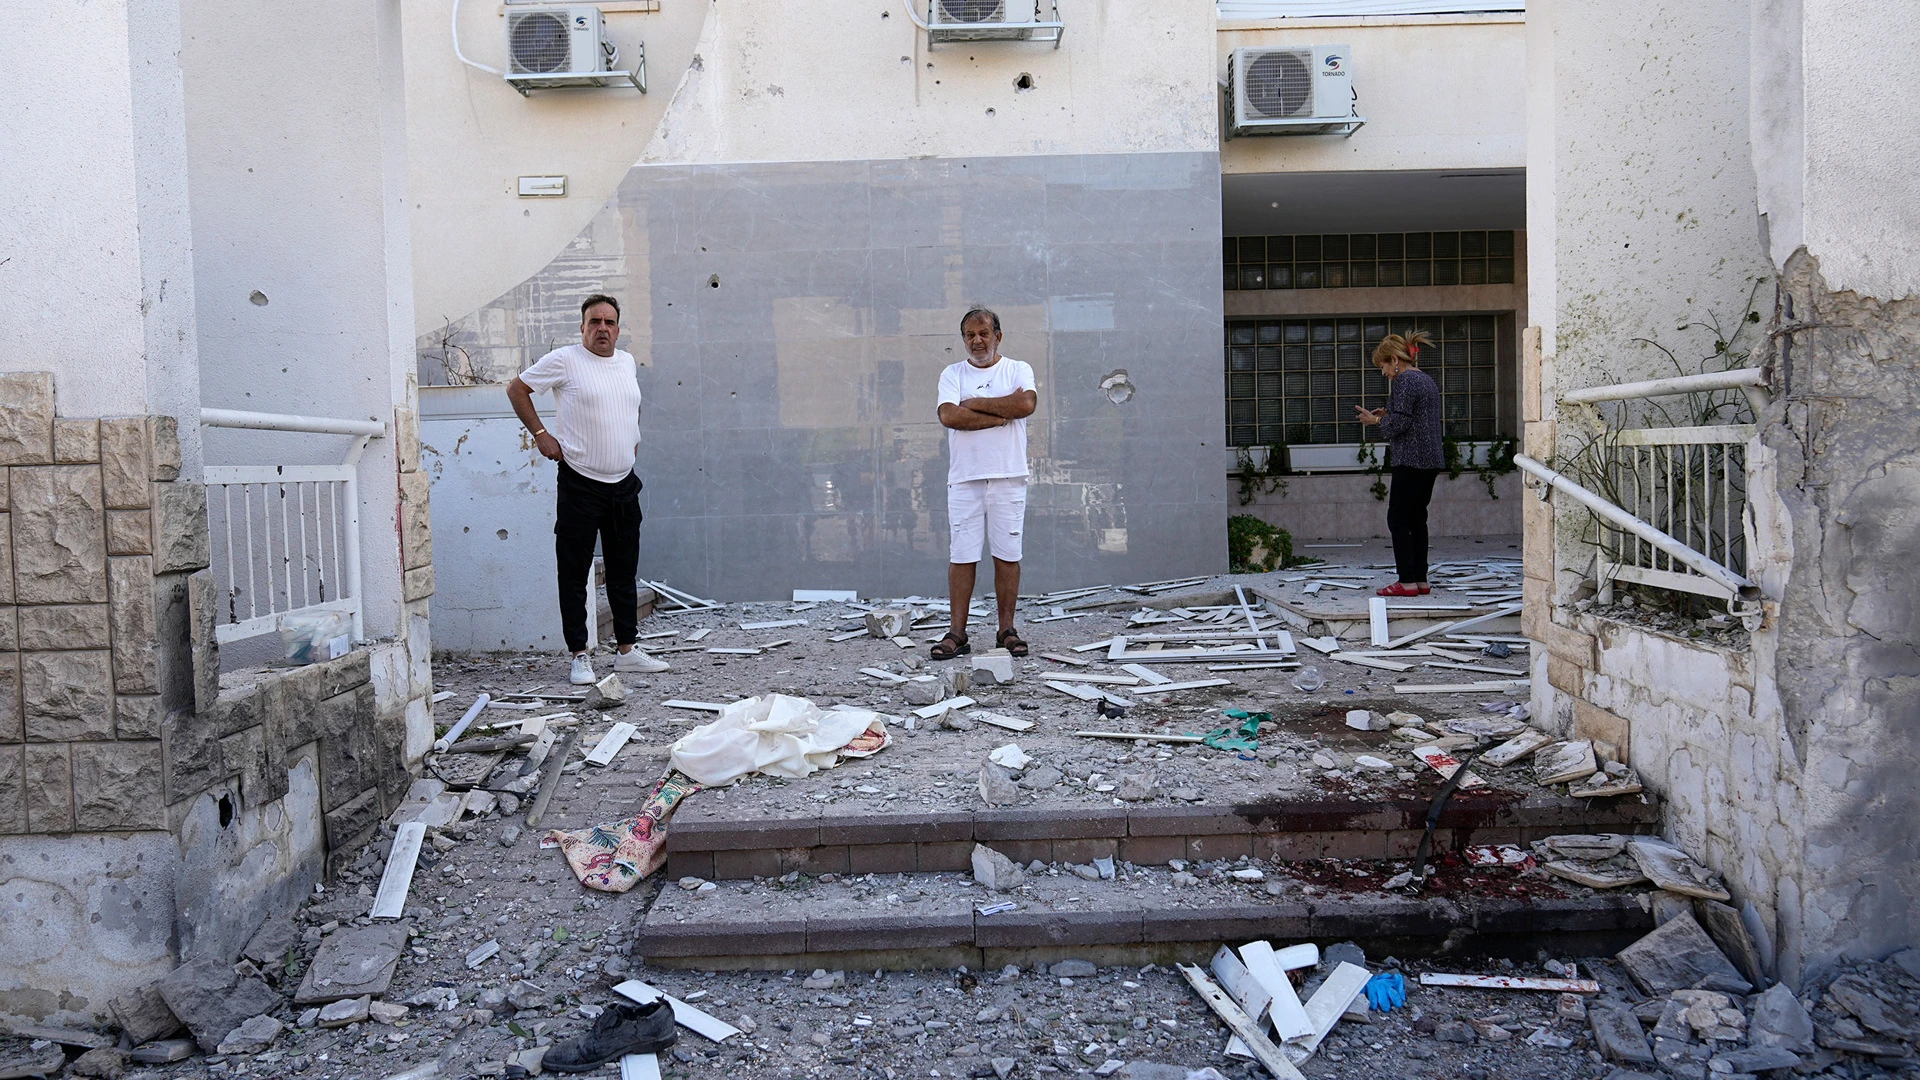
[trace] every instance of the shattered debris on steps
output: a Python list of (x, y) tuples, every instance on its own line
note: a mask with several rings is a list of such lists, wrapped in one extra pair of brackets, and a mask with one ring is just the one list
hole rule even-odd
[[(1381, 891), (1411, 852), (1389, 833), (1375, 857), (1342, 858), (1365, 830), (1323, 832), (1328, 848), (1249, 855), (1246, 832), (1181, 834), (1179, 853), (1152, 835), (1128, 858), (1129, 825), (1176, 813), (1196, 823), (1225, 821), (1249, 803), (1359, 817), (1391, 807), (1417, 821), (1441, 781), (1411, 751), (1461, 738), (1448, 753), (1527, 735), (1476, 722), (1498, 693), (1398, 698), (1391, 685), (1424, 676), (1326, 662), (1327, 685), (1308, 694), (1291, 688), (1289, 669), (1229, 671), (1234, 683), (1152, 698), (1140, 685), (1106, 687), (1135, 701), (1123, 718), (1135, 730), (1207, 733), (1224, 708), (1266, 712), (1251, 753), (1198, 746), (1076, 739), (1069, 732), (1097, 725), (1095, 704), (1046, 690), (1041, 675), (1124, 673), (1078, 646), (1121, 632), (1147, 595), (1126, 605), (1024, 629), (1035, 656), (1013, 662), (1014, 682), (972, 676), (962, 694), (976, 700), (930, 721), (914, 716), (897, 681), (859, 674), (862, 667), (954, 684), (923, 653), (870, 637), (829, 640), (865, 622), (857, 607), (821, 603), (790, 645), (752, 657), (698, 651), (758, 642), (737, 623), (780, 616), (785, 605), (735, 605), (674, 620), (711, 638), (673, 653), (676, 671), (632, 679), (625, 700), (591, 712), (569, 699), (511, 716), (486, 712), (466, 740), (532, 735), (530, 744), (441, 756), (383, 835), (405, 819), (427, 826), (400, 920), (367, 920), (388, 854), (383, 840), (350, 859), (290, 921), (259, 933), (239, 973), (206, 977), (205, 1001), (182, 1003), (225, 1056), (195, 1047), (157, 994), (129, 995), (114, 1013), (142, 1031), (129, 1065), (154, 1077), (503, 1076), (588, 1026), (635, 974), (742, 1030), (721, 1044), (687, 1032), (661, 1063), (668, 1075), (882, 1074), (909, 1055), (948, 1075), (1016, 1080), (1049, 1071), (1178, 1080), (1206, 1068), (1237, 1080), (1265, 1072), (1224, 1052), (1228, 1034), (1183, 978), (1166, 966), (1112, 966), (1104, 946), (1070, 944), (1112, 913), (1130, 911), (1143, 939), (1152, 913), (1169, 949), (1185, 934), (1245, 942), (1225, 920), (1301, 918), (1301, 931), (1345, 917), (1356, 936), (1384, 918), (1436, 921), (1434, 911), (1531, 922), (1562, 909), (1570, 926), (1598, 911), (1647, 929), (1655, 907), (1713, 902), (1629, 885), (1596, 891), (1549, 873), (1555, 861), (1640, 870), (1626, 844), (1657, 821), (1639, 793), (1579, 802), (1538, 788), (1528, 756), (1472, 762), (1486, 786), (1454, 796), (1481, 826), (1437, 839), (1435, 876), (1419, 899)], [(747, 822), (789, 835), (679, 889), (657, 873), (624, 895), (580, 888), (565, 852), (541, 849), (519, 820), (529, 750), (550, 732), (578, 731), (547, 813), (555, 832), (587, 833), (608, 822), (634, 821), (668, 772), (668, 748), (716, 713), (663, 707), (663, 700), (727, 703), (772, 693), (870, 709), (891, 718), (887, 753), (799, 779), (751, 776), (686, 800), (668, 836), (693, 841)], [(1562, 1015), (1558, 994), (1419, 987), (1420, 971), (1557, 976), (1567, 965), (1443, 959), (1366, 962), (1364, 967), (1407, 973), (1407, 1006), (1340, 1020), (1304, 1067), (1311, 1075), (1605, 1077), (1589, 1011)], [(1687, 1075), (1736, 1075), (1797, 1054), (1803, 1071), (1910, 1058), (1915, 964), (1862, 965), (1800, 999), (1778, 987), (1727, 1003), (1646, 996), (1619, 962), (1572, 958), (1604, 988), (1591, 1005), (1626, 1009), (1656, 1056), (1665, 1049)], [(967, 922), (970, 933), (1056, 942), (1004, 972), (1015, 946), (976, 949), (968, 966), (880, 974), (833, 962), (839, 986), (803, 988), (813, 969), (721, 972), (669, 970), (674, 958), (633, 946), (672, 925), (690, 933), (737, 905), (770, 944), (788, 910), (804, 913), (803, 932), (859, 936)], [(448, 724), (479, 689), (510, 701), (566, 679), (558, 658), (446, 658), (435, 664)], [(322, 1027), (319, 1006), (291, 1002), (310, 971), (379, 969), (347, 936), (374, 929), (401, 935), (385, 991), (340, 999), (345, 1026)], [(841, 843), (842, 858), (935, 857), (946, 843), (956, 862), (931, 873), (834, 864), (829, 832), (871, 822), (876, 843)], [(1044, 860), (1031, 841), (977, 835), (1027, 816), (1044, 828), (1069, 816), (1121, 831), (1049, 842)], [(1742, 980), (1750, 972), (1723, 910), (1688, 907), (1688, 919)], [(15, 1040), (0, 1044), (0, 1068), (52, 1051), (77, 1073), (81, 1050)], [(1007, 891), (994, 893), (972, 881), (975, 845), (1006, 860)], [(976, 801), (982, 767), (1002, 770), (1017, 792), (1004, 810)], [(615, 722), (635, 728), (605, 767), (581, 764)], [(982, 715), (1019, 722), (1017, 769), (989, 760), (1010, 735)], [(1553, 826), (1499, 834), (1531, 805), (1560, 816)], [(1545, 838), (1536, 870), (1507, 864), (1509, 848)], [(1161, 632), (1225, 626), (1203, 613), (1141, 628)], [(914, 819), (968, 839), (900, 841)], [(1207, 608), (1205, 583), (1155, 613)], [(1669, 861), (1658, 866), (1703, 890), (1718, 884)], [(1473, 867), (1459, 850), (1492, 850), (1501, 866)], [(1576, 785), (1619, 776), (1600, 763)], [(1148, 664), (1176, 681), (1194, 678), (1176, 666)], [(1347, 712), (1363, 709), (1369, 731), (1346, 725)], [(1654, 1029), (1678, 1001), (1678, 1029)], [(1046, 651), (1091, 662), (1084, 667), (1042, 659)]]

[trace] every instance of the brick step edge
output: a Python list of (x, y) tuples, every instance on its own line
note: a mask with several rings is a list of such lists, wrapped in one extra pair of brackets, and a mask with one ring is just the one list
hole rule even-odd
[(963, 948), (994, 949), (1248, 941), (1406, 938), (1444, 939), (1461, 935), (1535, 935), (1643, 932), (1653, 928), (1652, 915), (1641, 906), (1639, 893), (1543, 899), (1356, 897), (1320, 901), (1190, 908), (1009, 912), (988, 916), (967, 912), (926, 915), (880, 915), (848, 918), (818, 917), (690, 924), (647, 921), (640, 928), (631, 953), (649, 959), (787, 956)]
[[(1213, 806), (1089, 806), (905, 813), (823, 814), (738, 820), (715, 820), (679, 815), (668, 835), (668, 851), (745, 850), (900, 843), (1265, 834), (1424, 829), (1429, 802), (1405, 798), (1367, 801), (1282, 801)], [(1437, 827), (1449, 830), (1546, 830), (1631, 831), (1630, 825), (1657, 826), (1661, 807), (1651, 795), (1585, 800), (1536, 793), (1519, 799), (1459, 792), (1446, 806)]]

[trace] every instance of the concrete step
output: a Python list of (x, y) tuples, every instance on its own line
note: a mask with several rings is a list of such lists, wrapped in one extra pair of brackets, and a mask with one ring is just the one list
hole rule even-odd
[[(1135, 868), (1115, 880), (1089, 881), (1067, 874), (1029, 876), (1023, 889), (994, 895), (960, 874), (896, 874), (760, 883), (715, 883), (702, 893), (666, 883), (644, 918), (633, 952), (651, 965), (711, 970), (847, 968), (861, 970), (967, 966), (990, 971), (1011, 963), (1023, 966), (1075, 956), (1106, 963), (1204, 961), (1221, 943), (1359, 940), (1374, 955), (1418, 955), (1453, 950), (1530, 958), (1543, 946), (1560, 955), (1609, 955), (1653, 926), (1640, 894), (1626, 890), (1602, 893), (1504, 869), (1474, 871), (1455, 865), (1442, 869), (1426, 895), (1412, 897), (1379, 889), (1392, 867), (1315, 864), (1309, 867), (1266, 867), (1260, 883), (1219, 878), (1177, 885), (1169, 868)], [(1011, 900), (1015, 910), (981, 915), (980, 908)]]
[[(1301, 798), (1222, 805), (1059, 805), (1033, 808), (861, 813), (786, 811), (769, 814), (749, 801), (695, 797), (677, 812), (667, 836), (668, 876), (727, 880), (774, 878), (795, 870), (808, 875), (966, 871), (974, 843), (984, 843), (1018, 861), (1087, 863), (1104, 855), (1141, 865), (1247, 857), (1282, 862), (1320, 859), (1377, 860), (1413, 858), (1430, 804), (1426, 799), (1392, 797), (1360, 800)], [(1494, 790), (1455, 793), (1442, 814), (1435, 836), (1436, 851), (1457, 850), (1469, 844), (1526, 843), (1552, 834), (1572, 832), (1652, 833), (1657, 829), (1660, 807), (1650, 795), (1579, 801), (1538, 789), (1526, 793)]]

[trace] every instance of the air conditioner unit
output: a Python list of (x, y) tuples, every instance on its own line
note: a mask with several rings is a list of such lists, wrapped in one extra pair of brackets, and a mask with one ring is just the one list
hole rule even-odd
[(1351, 134), (1366, 121), (1356, 114), (1351, 68), (1351, 49), (1343, 44), (1235, 49), (1229, 59), (1227, 84), (1231, 136), (1260, 135)]
[(1059, 18), (1056, 0), (1052, 4), (1051, 16), (1044, 18), (1039, 0), (929, 0), (929, 12), (927, 24), (929, 45), (952, 41), (1019, 40), (1051, 41), (1058, 47), (1065, 26)]
[(571, 87), (593, 87), (629, 84), (644, 92), (644, 51), (637, 67), (631, 71), (619, 70), (619, 50), (607, 39), (600, 8), (581, 5), (551, 6), (509, 5), (506, 12), (507, 81), (524, 95), (532, 90)]

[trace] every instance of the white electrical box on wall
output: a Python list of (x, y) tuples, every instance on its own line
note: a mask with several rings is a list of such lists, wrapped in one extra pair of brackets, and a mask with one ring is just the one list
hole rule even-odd
[(522, 176), (518, 178), (518, 194), (522, 197), (564, 197), (567, 192), (567, 177), (562, 174), (552, 176)]

